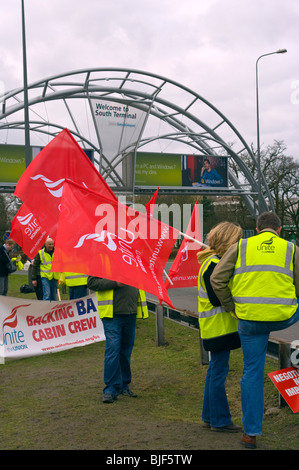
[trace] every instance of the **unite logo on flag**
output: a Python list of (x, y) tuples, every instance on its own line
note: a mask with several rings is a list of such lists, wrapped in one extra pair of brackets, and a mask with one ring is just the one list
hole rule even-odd
[(45, 176), (41, 174), (37, 174), (39, 175), (29, 177), (33, 180), (36, 181), (40, 178), (49, 192), (52, 196), (57, 198), (61, 198), (62, 195), (63, 185), (65, 178), (62, 178), (56, 181), (53, 181)]
[(24, 232), (27, 236), (31, 237), (35, 231), (39, 228), (40, 231), (40, 225), (39, 225), (37, 220), (31, 211), (24, 216), (18, 216), (16, 217), (20, 225), (24, 226)]
[(82, 247), (85, 241), (88, 240), (93, 240), (97, 242), (101, 242), (111, 251), (116, 251), (117, 247), (114, 241), (113, 242), (113, 238), (116, 238), (116, 235), (107, 231), (103, 230), (100, 234), (96, 233), (90, 234), (86, 234), (82, 236), (81, 236), (78, 242), (74, 247), (74, 248), (78, 248)]

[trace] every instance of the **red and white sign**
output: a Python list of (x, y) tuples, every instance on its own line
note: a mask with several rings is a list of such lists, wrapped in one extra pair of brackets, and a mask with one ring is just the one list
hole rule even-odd
[(96, 293), (74, 300), (52, 302), (48, 301), (30, 300), (0, 296), (0, 362), (4, 363), (6, 359), (16, 359), (56, 352), (105, 340), (104, 329), (98, 314)]
[(269, 373), (268, 375), (282, 396), (288, 404), (294, 413), (299, 412), (299, 370), (293, 367), (289, 367), (278, 371)]

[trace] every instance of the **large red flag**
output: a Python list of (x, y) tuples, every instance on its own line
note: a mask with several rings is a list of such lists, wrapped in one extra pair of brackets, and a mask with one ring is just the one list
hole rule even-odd
[(40, 223), (47, 232), (48, 235), (55, 238), (56, 232), (63, 185), (64, 179), (70, 179), (112, 199), (116, 199), (116, 197), (105, 181), (68, 130), (64, 129), (34, 158), (17, 183), (14, 195), (21, 199), (33, 213), (37, 216)]
[(12, 228), (10, 236), (18, 245), (22, 247), (24, 253), (32, 260), (38, 252), (42, 247), (47, 236), (47, 231), (42, 227), (37, 218), (24, 203), (23, 203), (19, 210), (15, 216), (12, 222)]
[[(202, 250), (203, 244), (198, 243), (187, 238), (184, 238), (181, 244), (180, 248), (167, 276), (172, 280), (172, 285), (167, 278), (165, 284), (166, 289), (173, 288), (180, 288), (197, 286), (197, 282), (199, 267), (196, 254), (197, 252)], [(200, 218), (198, 203), (196, 200), (189, 224), (186, 231), (186, 235), (200, 242), (201, 242)]]
[[(52, 270), (58, 272), (78, 272), (94, 276), (110, 279), (136, 287), (157, 296), (160, 301), (164, 301), (173, 307), (169, 298), (163, 282), (163, 270), (179, 232), (171, 227), (114, 200), (110, 200), (71, 181), (66, 181), (64, 185), (55, 248)], [(147, 239), (147, 223), (154, 225), (150, 233), (158, 235)]]

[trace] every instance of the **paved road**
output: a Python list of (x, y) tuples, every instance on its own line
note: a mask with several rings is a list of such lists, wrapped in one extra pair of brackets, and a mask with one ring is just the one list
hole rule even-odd
[[(169, 296), (175, 308), (181, 310), (185, 310), (197, 313), (197, 287), (190, 287), (192, 288), (174, 289), (168, 289)], [(273, 332), (271, 335), (271, 338), (281, 339), (290, 342), (297, 340), (299, 341), (299, 322), (288, 329)], [(171, 264), (167, 262), (166, 270), (168, 270)], [(155, 298), (150, 293), (148, 297)]]

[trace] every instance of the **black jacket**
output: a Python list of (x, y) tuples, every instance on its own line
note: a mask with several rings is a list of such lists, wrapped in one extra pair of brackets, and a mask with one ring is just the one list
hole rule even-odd
[(1, 277), (8, 276), (9, 272), (6, 266), (10, 263), (10, 259), (8, 251), (3, 244), (0, 248), (0, 275)]
[(107, 279), (89, 276), (87, 282), (87, 287), (93, 291), (114, 290), (113, 297), (113, 314), (137, 314), (137, 303), (139, 296), (139, 291), (137, 288), (127, 285), (118, 286), (117, 282)]

